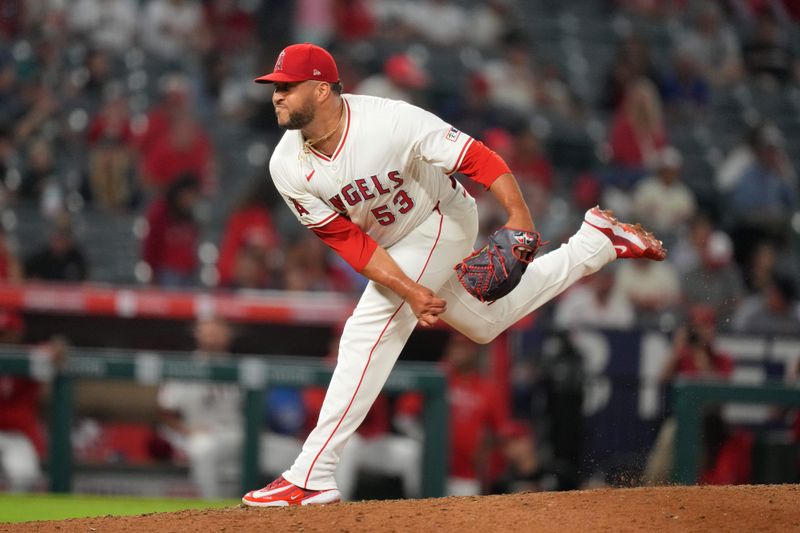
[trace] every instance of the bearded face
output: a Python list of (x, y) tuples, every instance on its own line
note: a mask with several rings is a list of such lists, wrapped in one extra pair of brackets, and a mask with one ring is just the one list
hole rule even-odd
[(278, 123), (280, 127), (290, 130), (295, 130), (303, 128), (313, 121), (315, 114), (314, 107), (310, 101), (305, 101), (299, 109), (289, 111), (287, 119), (282, 120), (281, 113), (280, 114), (276, 108), (276, 114), (278, 118)]

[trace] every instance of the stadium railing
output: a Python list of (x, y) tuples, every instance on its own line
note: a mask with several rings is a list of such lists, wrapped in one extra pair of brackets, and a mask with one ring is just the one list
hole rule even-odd
[[(50, 487), (53, 492), (70, 492), (73, 472), (73, 455), (70, 435), (74, 409), (73, 387), (76, 380), (85, 379), (132, 380), (144, 385), (156, 385), (166, 380), (183, 380), (238, 383), (244, 391), (245, 442), (242, 457), (242, 490), (250, 490), (260, 484), (259, 459), (259, 441), (265, 404), (264, 394), (268, 388), (278, 386), (304, 387), (314, 385), (327, 385), (333, 370), (321, 362), (306, 358), (238, 356), (234, 361), (199, 361), (188, 356), (149, 352), (127, 352), (72, 349), (62, 368), (54, 368), (49, 360), (30, 357), (28, 348), (8, 346), (0, 350), (0, 374), (25, 376), (52, 384), (49, 427), (50, 433), (49, 459), (50, 469)], [(424, 396), (423, 426), (424, 436), (422, 465), (422, 494), (426, 497), (443, 496), (447, 463), (447, 419), (446, 380), (441, 370), (433, 364), (400, 362), (394, 368), (384, 388), (388, 392), (420, 391)]]
[(703, 414), (706, 407), (731, 402), (746, 404), (763, 404), (800, 407), (800, 385), (789, 385), (779, 382), (751, 385), (692, 380), (682, 380), (675, 383), (673, 403), (677, 424), (673, 478), (677, 484), (696, 484), (699, 478), (700, 460), (698, 452), (701, 448), (701, 427)]

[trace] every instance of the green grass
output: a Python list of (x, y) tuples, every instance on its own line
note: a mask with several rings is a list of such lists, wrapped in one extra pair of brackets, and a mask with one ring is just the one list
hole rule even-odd
[(241, 502), (237, 500), (220, 500), (212, 501), (185, 499), (116, 497), (110, 496), (31, 494), (18, 495), (3, 494), (0, 497), (0, 523), (9, 522), (20, 522), (40, 520), (56, 520), (72, 518), (113, 515), (135, 515), (156, 512), (165, 512), (189, 509), (218, 508), (236, 505)]

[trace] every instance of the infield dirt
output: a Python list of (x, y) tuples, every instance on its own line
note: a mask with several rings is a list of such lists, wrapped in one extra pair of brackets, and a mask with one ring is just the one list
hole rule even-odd
[(626, 532), (685, 532), (704, 531), (781, 532), (800, 531), (800, 485), (764, 485), (760, 486), (718, 486), (615, 489), (610, 488), (556, 493), (529, 493), (499, 496), (441, 498), (437, 499), (355, 502), (317, 507), (265, 509), (238, 507), (210, 510), (197, 510), (123, 517), (106, 517), (0, 525), (1, 532), (175, 532), (267, 532), (271, 533), (308, 532), (435, 532), (439, 533), (496, 532), (584, 532), (603, 531)]

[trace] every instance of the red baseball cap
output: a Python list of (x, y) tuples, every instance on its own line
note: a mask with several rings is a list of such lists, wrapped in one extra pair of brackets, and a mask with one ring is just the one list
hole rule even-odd
[(276, 61), (273, 72), (255, 79), (255, 83), (287, 83), (314, 80), (335, 83), (339, 81), (339, 73), (334, 59), (330, 53), (324, 49), (311, 43), (289, 45), (280, 53)]

